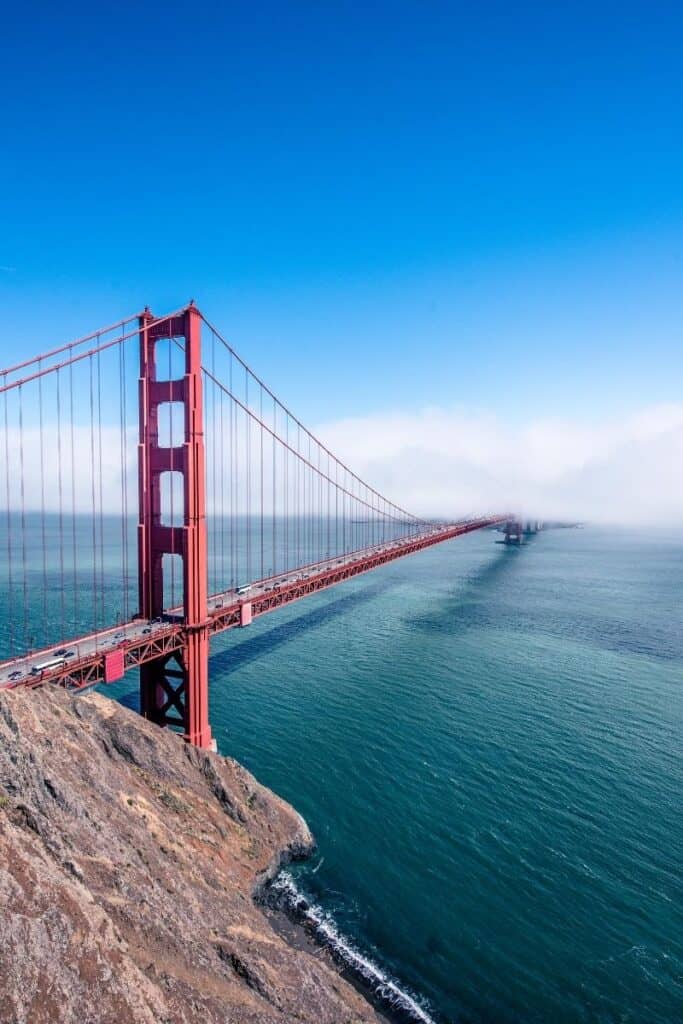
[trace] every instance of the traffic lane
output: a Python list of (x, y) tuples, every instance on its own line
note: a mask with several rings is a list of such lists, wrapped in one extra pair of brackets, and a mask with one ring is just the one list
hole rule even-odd
[[(164, 628), (173, 624), (173, 616), (161, 619), (145, 620), (132, 620), (122, 626), (116, 626), (62, 646), (44, 650), (32, 655), (26, 655), (7, 663), (4, 667), (3, 684), (17, 682), (37, 674), (32, 671), (36, 666), (62, 656), (65, 663), (82, 661), (116, 647), (139, 640), (148, 634), (151, 638), (163, 632)], [(366, 548), (341, 557), (333, 557), (307, 567), (310, 571), (291, 570), (248, 586), (248, 589), (232, 588), (210, 598), (208, 604), (209, 611), (218, 610), (231, 597), (238, 603), (240, 595), (246, 599), (264, 595), (279, 587), (310, 579), (334, 569), (358, 562), (369, 556), (409, 546), (417, 540), (444, 532), (436, 528), (404, 539)]]

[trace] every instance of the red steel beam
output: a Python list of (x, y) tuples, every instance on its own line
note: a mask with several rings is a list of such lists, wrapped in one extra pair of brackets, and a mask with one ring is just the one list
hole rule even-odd
[[(359, 552), (358, 557), (341, 565), (325, 563), (307, 578), (290, 583), (274, 584), (271, 591), (210, 610), (208, 616), (208, 634), (213, 635), (245, 624), (245, 613), (248, 620), (274, 611), (398, 559), (475, 531), (506, 522), (509, 516), (501, 515), (449, 526), (435, 532)], [(106, 657), (117, 649), (123, 652), (123, 672), (152, 663), (185, 650), (194, 628), (182, 622), (153, 624), (151, 633), (132, 639), (123, 640), (116, 646), (111, 643), (112, 634), (140, 624), (138, 619), (121, 626), (73, 640), (63, 646), (76, 647), (86, 641), (99, 641), (103, 645), (99, 649), (39, 676), (27, 676), (15, 682), (3, 684), (6, 688), (39, 686), (47, 682), (76, 689), (80, 689), (112, 680), (106, 677)], [(27, 655), (0, 663), (3, 673), (27, 661)], [(30, 656), (32, 661), (55, 650), (53, 645)], [(254, 582), (253, 589), (278, 577)], [(288, 571), (300, 573), (308, 566)]]
[[(209, 621), (207, 612), (208, 590), (208, 562), (201, 352), (201, 316), (192, 303), (183, 313), (161, 323), (146, 312), (140, 319), (140, 439), (138, 448), (140, 521), (138, 529), (139, 605), (142, 618), (151, 619), (164, 615), (163, 557), (167, 554), (182, 556), (184, 621), (180, 649), (138, 662), (142, 667), (140, 675), (141, 709), (143, 716), (161, 724), (170, 724), (168, 712), (170, 705), (180, 712), (184, 736), (192, 744), (208, 749), (212, 744), (208, 712), (208, 675)], [(183, 527), (162, 525), (161, 481), (163, 473), (171, 470), (181, 473), (183, 480)], [(160, 339), (184, 338), (185, 373), (182, 378), (164, 382), (157, 378), (156, 346)], [(159, 410), (165, 403), (182, 402), (184, 411), (184, 438), (182, 444), (168, 448), (159, 444)]]

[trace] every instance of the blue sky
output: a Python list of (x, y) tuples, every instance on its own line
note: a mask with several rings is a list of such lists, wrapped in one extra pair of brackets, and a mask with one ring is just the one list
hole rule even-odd
[(2, 364), (147, 305), (164, 312), (193, 297), (296, 413), (309, 423), (462, 404), (516, 426), (532, 415), (594, 419), (680, 399), (683, 194), (683, 9), (677, 4), (520, 4), (394, 3), (349, 4), (197, 4), (15, 5), (5, 12), (0, 50), (4, 96), (0, 197), (0, 291), (3, 307)]

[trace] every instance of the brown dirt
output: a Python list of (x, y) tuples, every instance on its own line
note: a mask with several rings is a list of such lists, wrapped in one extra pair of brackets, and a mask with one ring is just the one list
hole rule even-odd
[(335, 971), (328, 959), (285, 941), (253, 899), (253, 892), (287, 859), (309, 853), (313, 842), (305, 822), (290, 806), (262, 786), (234, 760), (198, 751), (97, 693), (77, 697), (48, 689), (0, 693), (0, 1024), (244, 1024), (377, 1024), (379, 1018), (364, 998)]

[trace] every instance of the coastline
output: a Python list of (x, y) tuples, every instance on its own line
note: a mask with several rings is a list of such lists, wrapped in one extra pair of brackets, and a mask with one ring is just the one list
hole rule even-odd
[[(255, 891), (254, 898), (268, 920), (273, 930), (297, 950), (320, 957), (371, 1005), (382, 1024), (445, 1024), (423, 1005), (409, 992), (403, 989), (376, 964), (358, 951), (329, 924), (321, 909), (311, 905), (296, 888), (291, 878), (285, 870), (286, 861), (281, 868)], [(308, 859), (306, 855), (292, 859)]]
[(324, 1024), (388, 1022), (328, 958), (284, 937), (256, 901), (256, 894), (285, 864), (310, 852), (314, 841), (302, 817), (233, 759), (199, 750), (98, 693), (75, 695), (44, 689), (0, 692), (0, 888), (11, 896), (0, 924), (0, 1021), (30, 1021), (34, 1024), (158, 1024), (218, 1024), (228, 1017), (236, 1024)]
[(265, 902), (259, 904), (272, 930), (294, 949), (321, 958), (334, 971), (342, 976), (373, 1008), (381, 1024), (405, 1024), (405, 1016), (394, 1013), (384, 1005), (380, 1001), (367, 983), (334, 957), (329, 946), (325, 944), (300, 920), (283, 909), (270, 906)]
[[(0, 928), (0, 993), (16, 1018), (49, 1024), (74, 1020), (92, 1021), (96, 999), (99, 1024), (151, 1024), (155, 1020), (203, 1022), (220, 1019), (229, 1004), (236, 1024), (279, 1024), (294, 1018), (314, 1024), (337, 1024), (341, 1019), (364, 1024), (437, 1024), (421, 1002), (339, 932), (331, 916), (301, 893), (287, 867), (312, 855), (316, 843), (302, 815), (258, 782), (233, 758), (200, 751), (97, 693), (75, 696), (59, 689), (33, 692), (13, 691), (0, 695), (0, 840), (5, 868), (0, 881), (14, 897)], [(52, 956), (55, 943), (67, 941), (77, 949), (76, 965)], [(64, 995), (59, 1007), (45, 995), (46, 980)], [(40, 934), (25, 936), (22, 923), (29, 914)], [(58, 937), (52, 933), (54, 915), (59, 919)], [(24, 949), (26, 956), (10, 956), (12, 950)]]

